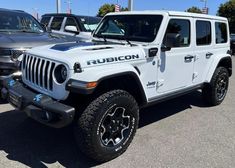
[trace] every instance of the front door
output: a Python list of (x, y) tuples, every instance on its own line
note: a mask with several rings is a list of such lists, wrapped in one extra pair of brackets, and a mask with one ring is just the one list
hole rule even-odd
[(193, 24), (192, 23), (193, 20), (190, 18), (185, 19), (180, 17), (170, 19), (167, 28), (163, 41), (163, 45), (172, 47), (170, 51), (161, 51), (160, 61), (159, 63), (158, 74), (157, 91), (159, 94), (163, 94), (176, 91), (180, 89), (188, 87), (192, 85), (193, 69), (195, 57), (193, 54), (194, 53), (193, 49), (192, 40), (192, 31), (191, 29)]

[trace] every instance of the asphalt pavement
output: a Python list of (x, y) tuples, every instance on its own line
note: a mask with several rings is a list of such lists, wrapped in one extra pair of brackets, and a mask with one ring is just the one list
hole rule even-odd
[[(126, 168), (130, 167), (141, 168), (145, 167), (166, 168), (235, 168), (235, 79), (234, 75), (230, 79), (230, 87), (226, 99), (221, 105), (214, 107), (208, 107), (201, 98), (201, 93), (197, 92), (168, 101), (148, 108), (141, 111), (140, 116), (140, 124), (136, 135), (132, 143), (126, 152), (118, 158), (109, 162), (103, 164), (99, 164), (85, 157), (76, 146), (71, 128), (59, 129), (53, 129), (42, 125), (26, 117), (24, 113), (15, 110), (8, 104), (4, 102), (0, 102), (0, 168), (20, 168), (31, 167), (40, 168), (49, 167), (54, 168), (65, 167), (72, 168), (91, 167), (95, 166), (99, 167)], [(233, 63), (235, 66), (235, 61), (233, 58)], [(235, 67), (233, 71), (235, 74)]]

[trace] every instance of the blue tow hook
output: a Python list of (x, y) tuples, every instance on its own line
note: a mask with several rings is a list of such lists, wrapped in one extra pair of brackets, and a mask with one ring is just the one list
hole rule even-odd
[(38, 96), (37, 94), (33, 100), (36, 102), (40, 102), (43, 96), (42, 94), (38, 94)]
[(15, 80), (11, 80), (8, 82), (8, 86), (13, 87), (16, 83), (16, 81)]

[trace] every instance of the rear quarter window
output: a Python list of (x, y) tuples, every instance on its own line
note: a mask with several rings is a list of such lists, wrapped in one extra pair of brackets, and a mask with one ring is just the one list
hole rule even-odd
[(227, 43), (228, 39), (227, 27), (225, 23), (219, 22), (215, 22), (215, 26), (216, 40), (216, 44)]

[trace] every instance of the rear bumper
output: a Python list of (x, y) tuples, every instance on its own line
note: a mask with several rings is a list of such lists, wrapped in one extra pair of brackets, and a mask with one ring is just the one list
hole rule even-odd
[(32, 118), (39, 122), (48, 126), (56, 128), (60, 128), (64, 127), (68, 125), (73, 121), (75, 113), (75, 109), (72, 107), (66, 105), (54, 100), (48, 96), (41, 94), (39, 94), (26, 87), (21, 83), (12, 79), (13, 78), (10, 78), (3, 80), (3, 88), (1, 91), (2, 97), (8, 100), (11, 105), (22, 111), (26, 112), (27, 115)]

